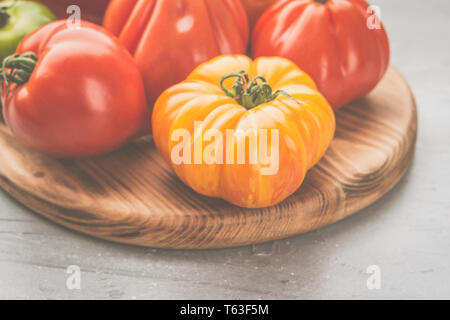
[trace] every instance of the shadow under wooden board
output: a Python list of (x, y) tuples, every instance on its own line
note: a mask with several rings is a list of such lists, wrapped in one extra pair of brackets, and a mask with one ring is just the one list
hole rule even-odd
[(124, 243), (163, 248), (205, 248), (228, 247), (274, 240), (313, 230), (340, 220), (371, 204), (392, 188), (405, 173), (413, 157), (417, 128), (417, 113), (414, 99), (407, 83), (396, 69), (391, 67), (380, 85), (367, 97), (354, 102), (337, 112), (337, 132), (331, 146), (319, 164), (309, 172), (301, 188), (293, 195), (277, 206), (261, 209), (245, 209), (236, 207), (221, 200), (200, 196), (180, 182), (160, 156), (150, 138), (142, 139), (108, 155), (82, 160), (59, 160), (34, 152), (18, 143), (4, 125), (0, 125), (0, 185), (15, 198), (26, 206), (57, 223), (67, 227), (96, 237)]

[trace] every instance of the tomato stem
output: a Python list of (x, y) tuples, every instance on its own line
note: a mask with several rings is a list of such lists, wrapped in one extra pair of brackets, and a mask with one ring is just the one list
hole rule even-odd
[(13, 83), (20, 85), (22, 85), (28, 81), (33, 71), (38, 60), (36, 55), (32, 52), (27, 52), (23, 54), (15, 54), (7, 57), (3, 60), (2, 67), (0, 70), (0, 79), (2, 83), (2, 88), (4, 83), (8, 84)]
[(322, 4), (327, 4), (325, 3), (329, 0), (314, 0), (314, 1)]
[[(223, 77), (220, 84), (222, 89), (226, 95), (232, 98), (247, 109), (249, 110), (261, 104), (275, 100), (280, 95), (284, 95), (297, 102), (293, 97), (283, 90), (277, 90), (275, 93), (264, 77), (260, 76), (254, 77), (251, 81), (248, 73), (244, 71), (237, 73), (233, 73)], [(237, 78), (230, 90), (225, 87), (225, 81), (231, 78)]]

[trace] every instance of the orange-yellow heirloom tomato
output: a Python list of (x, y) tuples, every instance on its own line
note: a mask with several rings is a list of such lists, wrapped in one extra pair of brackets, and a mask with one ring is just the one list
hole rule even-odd
[(223, 55), (197, 67), (186, 80), (166, 90), (156, 102), (152, 118), (153, 133), (156, 146), (181, 180), (200, 194), (221, 198), (241, 207), (259, 208), (277, 204), (295, 192), (303, 182), (307, 170), (316, 164), (326, 151), (334, 135), (335, 127), (334, 113), (326, 100), (317, 90), (313, 81), (292, 62), (284, 58), (272, 57), (260, 58), (254, 61), (244, 55)]

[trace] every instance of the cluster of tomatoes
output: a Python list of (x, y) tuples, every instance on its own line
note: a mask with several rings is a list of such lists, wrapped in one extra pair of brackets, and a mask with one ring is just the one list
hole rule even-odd
[[(183, 181), (200, 193), (225, 199), (240, 206), (261, 207), (280, 202), (298, 189), (307, 172), (322, 156), (333, 138), (335, 127), (334, 110), (372, 90), (384, 75), (389, 63), (389, 42), (383, 26), (369, 27), (370, 7), (364, 0), (48, 0), (40, 0), (62, 18), (68, 4), (80, 5), (82, 17), (98, 23), (106, 10), (101, 25), (85, 21), (73, 24), (64, 19), (45, 24), (21, 40), (14, 54), (4, 60), (1, 73), (3, 116), (10, 129), (19, 141), (42, 152), (59, 157), (86, 157), (111, 151), (135, 137), (151, 130), (158, 148)], [(174, 165), (170, 159), (173, 142), (170, 134), (178, 128), (189, 130), (195, 140), (194, 122), (199, 120), (220, 131), (231, 128), (250, 129), (279, 128), (279, 170), (272, 176), (262, 176), (258, 164), (238, 166), (216, 161), (214, 165)], [(1, 1), (5, 12), (18, 10), (24, 1)], [(253, 61), (245, 56), (246, 52), (257, 60)], [(35, 11), (38, 16), (49, 14)]]

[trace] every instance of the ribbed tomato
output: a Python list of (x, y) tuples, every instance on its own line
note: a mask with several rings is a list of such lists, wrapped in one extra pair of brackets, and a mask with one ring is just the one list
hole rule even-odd
[(338, 108), (355, 99), (364, 96), (374, 88), (388, 69), (390, 54), (388, 38), (385, 30), (377, 15), (375, 7), (369, 7), (368, 3), (363, 0), (280, 0), (266, 11), (258, 22), (254, 30), (252, 43), (254, 56), (279, 56), (289, 58), (313, 78), (319, 89), (326, 97), (334, 109)]
[(197, 192), (207, 196), (222, 198), (236, 205), (244, 207), (265, 207), (278, 203), (296, 191), (302, 183), (308, 169), (315, 165), (324, 154), (334, 136), (335, 124), (334, 113), (326, 100), (317, 90), (311, 78), (287, 59), (275, 57), (254, 60), (242, 55), (223, 55), (201, 65), (193, 71), (187, 80), (166, 90), (156, 102), (152, 118), (154, 139), (157, 147), (181, 180)]
[(247, 46), (249, 29), (245, 12), (239, 0), (210, 0), (206, 1), (180, 0), (112, 0), (104, 19), (104, 26), (115, 34), (134, 56), (137, 63), (143, 75), (149, 103), (153, 104), (162, 91), (172, 85), (185, 79), (196, 66), (220, 54), (233, 53), (245, 53)]

